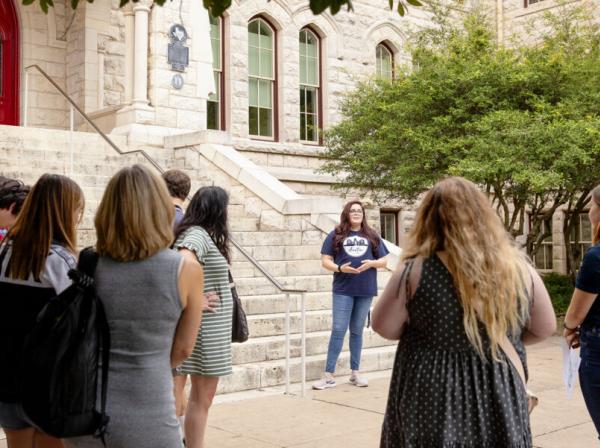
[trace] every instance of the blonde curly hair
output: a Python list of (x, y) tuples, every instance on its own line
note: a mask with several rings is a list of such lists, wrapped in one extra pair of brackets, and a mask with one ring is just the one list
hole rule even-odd
[(419, 208), (403, 254), (403, 259), (419, 256), (427, 258), (439, 251), (445, 251), (448, 255), (448, 268), (454, 280), (455, 287), (464, 312), (463, 324), (467, 337), (480, 355), (485, 356), (481, 329), (482, 324), (488, 337), (493, 359), (499, 360), (499, 340), (509, 333), (517, 333), (528, 317), (529, 307), (525, 281), (529, 277), (527, 257), (516, 245), (505, 229), (486, 196), (471, 182), (461, 177), (449, 177), (438, 182), (425, 196)]

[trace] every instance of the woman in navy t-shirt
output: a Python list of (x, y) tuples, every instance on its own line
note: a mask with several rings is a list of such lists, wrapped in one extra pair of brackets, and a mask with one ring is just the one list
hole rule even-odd
[(581, 362), (579, 370), (581, 389), (589, 412), (595, 425), (597, 431), (600, 435), (600, 302), (596, 300), (600, 291), (600, 184), (591, 193), (589, 216), (593, 233), (593, 245), (587, 252), (584, 258), (577, 277), (575, 290), (564, 321), (564, 335), (568, 343), (573, 347), (581, 346)]
[(381, 238), (366, 222), (364, 208), (360, 201), (351, 201), (345, 205), (340, 218), (340, 224), (326, 237), (321, 250), (323, 268), (333, 272), (333, 317), (331, 337), (329, 343), (325, 373), (322, 379), (313, 384), (314, 389), (321, 390), (335, 386), (334, 374), (336, 364), (342, 348), (346, 331), (350, 329), (351, 374), (350, 383), (362, 387), (368, 386), (367, 379), (358, 375), (361, 355), (363, 330), (373, 297), (377, 294), (377, 268), (386, 267), (388, 252)]

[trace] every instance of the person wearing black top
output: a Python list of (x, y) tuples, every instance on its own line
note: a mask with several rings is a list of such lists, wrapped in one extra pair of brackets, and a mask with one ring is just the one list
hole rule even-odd
[(63, 291), (72, 283), (68, 276), (68, 271), (76, 266), (76, 228), (83, 211), (84, 199), (81, 189), (73, 180), (61, 175), (44, 174), (32, 188), (15, 222), (0, 245), (0, 349), (0, 425), (6, 434), (9, 447), (28, 448), (58, 448), (63, 446), (62, 441), (44, 434), (31, 426), (21, 408), (18, 383), (21, 348), (28, 333), (34, 325), (39, 312), (48, 301)]
[(581, 346), (580, 354), (581, 360), (579, 371), (581, 390), (588, 410), (598, 432), (600, 435), (600, 302), (596, 300), (600, 291), (600, 184), (591, 193), (589, 216), (593, 233), (592, 240), (593, 244), (585, 255), (577, 277), (575, 289), (564, 322), (564, 336), (571, 347), (575, 348)]

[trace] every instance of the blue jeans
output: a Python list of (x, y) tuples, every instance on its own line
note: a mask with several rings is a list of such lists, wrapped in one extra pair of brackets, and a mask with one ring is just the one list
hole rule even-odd
[(593, 421), (597, 431), (600, 435), (600, 327), (588, 327), (582, 326), (580, 333), (581, 348), (580, 352), (581, 362), (579, 369), (579, 377), (582, 393), (589, 413)]
[(362, 346), (363, 332), (365, 321), (371, 306), (372, 297), (342, 295), (333, 293), (333, 317), (332, 330), (328, 348), (326, 367), (326, 372), (330, 373), (334, 373), (336, 364), (342, 348), (346, 332), (350, 328), (350, 339), (349, 343), (351, 355), (351, 370), (359, 370)]

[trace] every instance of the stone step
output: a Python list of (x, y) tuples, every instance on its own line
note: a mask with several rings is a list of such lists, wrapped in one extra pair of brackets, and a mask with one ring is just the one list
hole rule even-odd
[[(252, 337), (244, 343), (240, 344), (233, 344), (232, 349), (233, 363), (236, 365), (268, 361), (272, 361), (285, 358), (285, 335), (261, 337), (256, 338)], [(330, 337), (330, 330), (307, 333), (306, 338), (306, 354), (310, 356), (326, 353)], [(391, 345), (396, 345), (398, 341), (389, 341), (383, 338), (369, 328), (365, 328), (363, 334), (363, 349)], [(301, 334), (295, 333), (290, 335), (290, 357), (296, 357), (301, 355)], [(343, 350), (348, 350), (349, 335), (346, 335)]]
[[(263, 314), (286, 313), (286, 295), (282, 293), (278, 294), (240, 296), (244, 310), (248, 316), (252, 315)], [(305, 296), (305, 305), (307, 311), (322, 310), (330, 310), (332, 306), (332, 295), (329, 290), (324, 292), (307, 292)], [(289, 305), (290, 312), (299, 312), (301, 309), (301, 294), (290, 294)], [(378, 291), (378, 296), (383, 292), (383, 288)], [(380, 286), (385, 286), (385, 284), (380, 284)], [(374, 297), (374, 304), (376, 299)]]
[[(269, 314), (251, 315), (247, 317), (250, 337), (255, 338), (270, 336), (283, 335), (285, 332), (285, 315), (281, 313)], [(325, 331), (331, 329), (331, 310), (306, 311), (306, 332)], [(290, 314), (290, 328), (292, 333), (296, 333), (300, 332), (301, 318), (300, 313), (296, 312)]]
[[(331, 291), (332, 285), (332, 273), (318, 275), (300, 275), (274, 276), (284, 287), (292, 289), (304, 289), (311, 292), (326, 292)], [(255, 295), (268, 295), (280, 293), (282, 292), (276, 287), (266, 278), (261, 273), (261, 277), (246, 277), (236, 278), (236, 288), (240, 296)], [(378, 275), (378, 285), (384, 287), (392, 273), (388, 271), (381, 271)]]
[[(219, 379), (218, 393), (229, 393), (252, 389), (257, 389), (285, 384), (285, 359), (280, 360), (252, 364), (234, 365), (232, 375)], [(384, 370), (392, 368), (396, 349), (395, 345), (367, 348), (362, 351), (360, 371), (367, 372)], [(325, 366), (326, 354), (320, 354), (306, 357), (306, 382), (320, 378)], [(350, 373), (349, 352), (341, 352), (336, 368), (336, 374), (342, 375)], [(290, 363), (290, 374), (291, 382), (297, 382), (301, 380), (301, 363), (300, 358), (291, 358)]]

